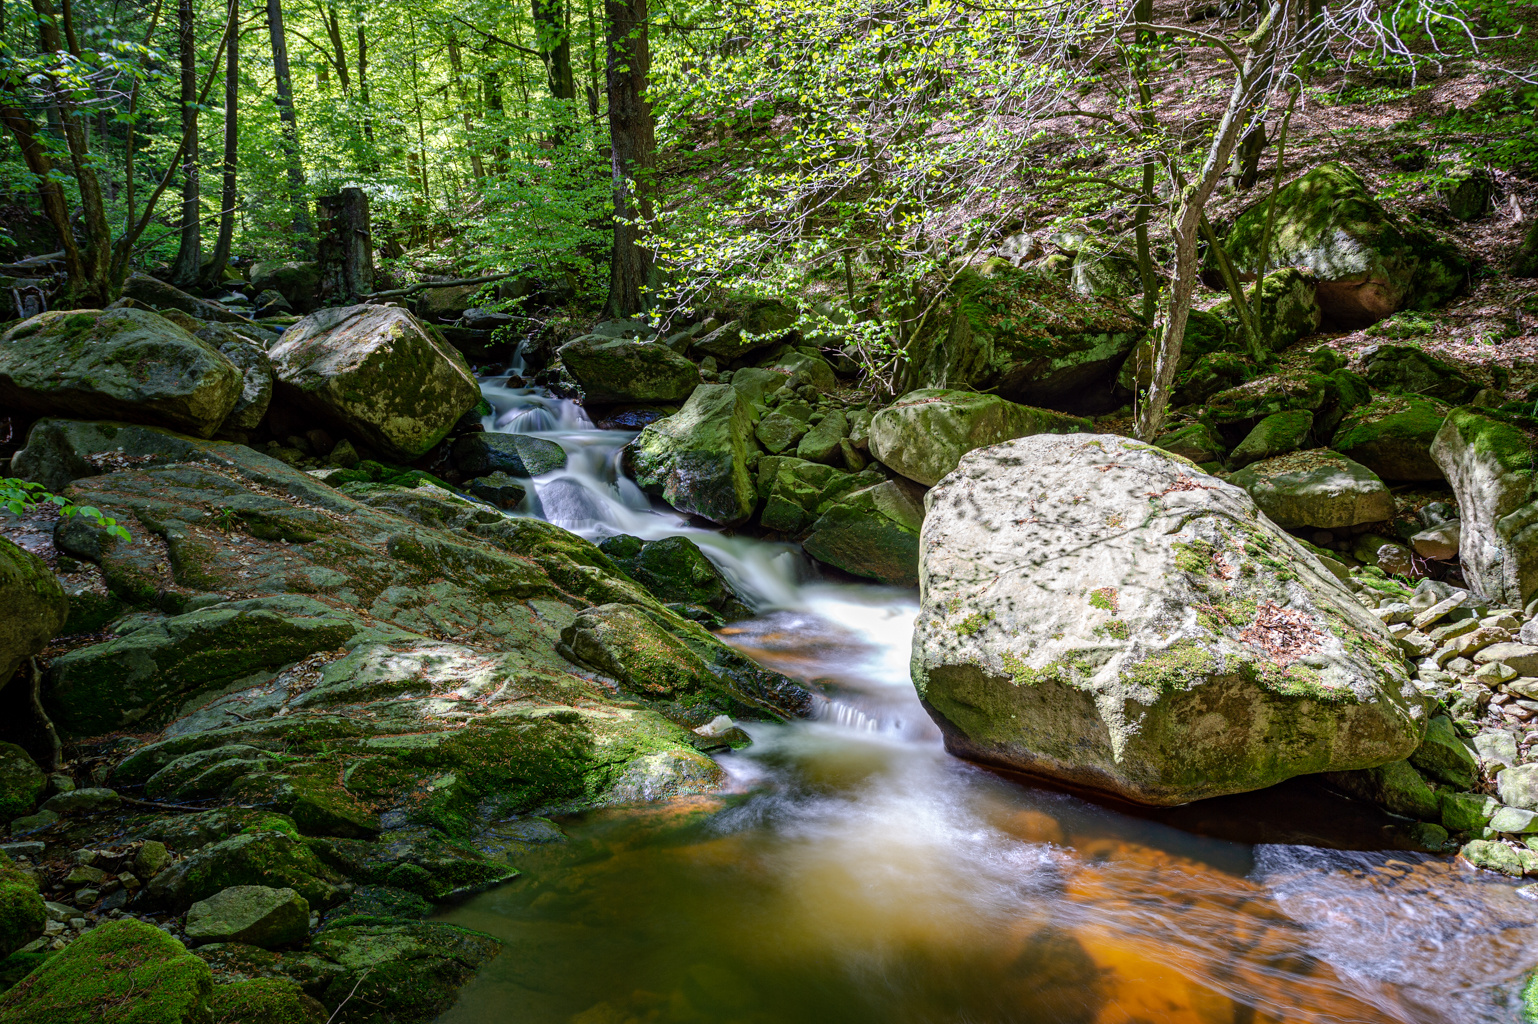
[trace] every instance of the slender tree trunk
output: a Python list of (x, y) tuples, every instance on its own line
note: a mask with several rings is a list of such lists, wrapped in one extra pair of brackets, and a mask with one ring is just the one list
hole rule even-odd
[(1239, 134), (1255, 107), (1269, 91), (1271, 69), (1277, 51), (1278, 27), (1286, 22), (1286, 10), (1276, 3), (1246, 43), (1249, 53), (1238, 71), (1225, 114), (1209, 146), (1205, 161), (1194, 181), (1184, 182), (1175, 168), (1171, 168), (1181, 197), (1170, 226), (1175, 249), (1173, 273), (1161, 312), (1154, 326), (1155, 350), (1153, 377), (1146, 401), (1139, 407), (1135, 428), (1138, 438), (1147, 441), (1156, 437), (1162, 427), (1200, 269), (1198, 242), (1205, 217), (1205, 207), (1226, 168)]
[(653, 254), (640, 243), (647, 224), (652, 218), (651, 194), (655, 144), (653, 118), (645, 93), (649, 63), (647, 0), (605, 0), (608, 50), (606, 71), (611, 141), (614, 215), (615, 219), (609, 294), (604, 308), (609, 316), (633, 316), (651, 305), (646, 290), (653, 264)]
[(219, 228), (207, 282), (211, 288), (220, 284), (231, 253), (237, 197), (239, 67), (240, 0), (228, 0), (228, 44), (225, 85), (225, 96), (221, 206)]
[(351, 80), (344, 46), (340, 30), (339, 17), (336, 7), (333, 3), (327, 9), (325, 22), (327, 31), (333, 50), (333, 63), (337, 71), (341, 89), (344, 95), (351, 95)]
[(276, 100), (281, 124), (292, 210), (292, 229), (303, 247), (308, 248), (312, 232), (307, 200), (305, 176), (301, 156), (283, 22), (282, 0), (267, 0), (268, 24), (273, 54), (277, 96)]
[(358, 53), (357, 66), (359, 89), (359, 100), (362, 106), (362, 125), (367, 154), (363, 162), (363, 169), (373, 172), (378, 170), (378, 160), (374, 134), (368, 71), (368, 52), (366, 31), (361, 12), (355, 8), (355, 15)]
[(0, 94), (0, 120), (15, 138), (27, 168), (37, 180), (37, 190), (41, 207), (58, 234), (65, 257), (66, 274), (70, 281), (85, 280), (85, 275), (80, 253), (70, 226), (69, 207), (61, 185), (53, 174), (54, 167), (46, 149), (37, 137), (37, 129), (23, 106), (15, 101), (12, 83), (4, 82), (4, 92)]
[(500, 136), (494, 151), (493, 158), (495, 169), (500, 175), (508, 172), (511, 143), (505, 134), (505, 113), (501, 87), (500, 72), (493, 67), (485, 72), (483, 78), (483, 87), (487, 119), (489, 123), (494, 124)]
[(449, 56), (466, 136), (466, 146), (475, 180), (479, 182), (486, 177), (481, 155), (474, 139), (474, 120), (471, 110), (471, 100), (467, 86), (457, 37), (450, 31), (447, 42)]
[(178, 0), (178, 27), (180, 66), (180, 91), (181, 125), (183, 136), (191, 141), (183, 147), (181, 227), (179, 245), (172, 269), (171, 283), (184, 290), (195, 285), (201, 274), (201, 221), (198, 149), (197, 62), (193, 0)]

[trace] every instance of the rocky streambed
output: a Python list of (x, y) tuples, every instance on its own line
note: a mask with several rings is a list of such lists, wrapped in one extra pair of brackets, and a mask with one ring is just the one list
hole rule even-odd
[[(1537, 954), (1522, 876), (1538, 873), (1538, 657), (1532, 421), (1417, 352), (1384, 345), (1347, 365), (1331, 349), (1291, 350), (1273, 367), (1228, 365), (1221, 310), (1199, 316), (1175, 424), (1152, 446), (1118, 436), (1115, 401), (1135, 386), (1140, 328), (1116, 305), (1010, 266), (970, 271), (902, 395), (877, 401), (848, 387), (848, 357), (804, 342), (785, 307), (752, 301), (664, 336), (634, 321), (601, 324), (481, 382), (445, 333), (396, 306), (321, 309), (283, 330), (137, 305), (41, 314), (0, 335), (0, 391), (17, 437), (8, 472), (67, 501), (23, 504), (0, 517), (0, 661), (11, 742), (0, 747), (0, 794), (11, 825), (0, 875), (0, 1019), (116, 1019), (353, 1021), (923, 1019), (960, 1012), (985, 1020), (1227, 1019), (1504, 1020), (1519, 1012)], [(1267, 281), (1287, 348), (1320, 323), (1316, 286), (1294, 269)], [(1029, 308), (1040, 331), (1009, 328)]]

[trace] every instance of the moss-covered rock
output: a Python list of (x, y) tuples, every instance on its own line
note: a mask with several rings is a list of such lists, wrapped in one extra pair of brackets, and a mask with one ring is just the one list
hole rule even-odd
[(1329, 784), (1350, 796), (1382, 807), (1394, 813), (1424, 821), (1438, 821), (1441, 817), (1441, 809), (1436, 794), (1409, 760), (1396, 760), (1374, 767), (1348, 772), (1335, 772), (1325, 776)]
[(274, 373), (264, 345), (224, 324), (205, 324), (194, 331), (194, 335), (216, 348), (232, 362), (242, 375), (241, 393), (230, 413), (221, 424), (220, 433), (226, 436), (241, 436), (258, 428), (267, 413), (274, 392)]
[(319, 310), (290, 327), (269, 354), (283, 392), (308, 411), (339, 428), (343, 434), (362, 440), (391, 458), (416, 460), (444, 438), (459, 418), (477, 406), (482, 396), (463, 356), (401, 308), (365, 304)]
[(1156, 447), (1188, 459), (1197, 465), (1222, 460), (1228, 449), (1221, 436), (1205, 422), (1195, 422), (1178, 428), (1158, 437), (1154, 443)]
[(857, 490), (882, 483), (886, 477), (876, 469), (868, 469), (855, 473), (844, 472), (828, 466), (790, 457), (766, 456), (759, 459), (756, 488), (758, 496), (763, 502), (758, 521), (764, 528), (797, 537), (832, 505)]
[(1497, 841), (1475, 839), (1465, 844), (1459, 851), (1459, 856), (1474, 867), (1518, 878), (1525, 874), (1521, 856), (1516, 849)]
[(750, 404), (740, 391), (728, 384), (699, 384), (678, 413), (646, 426), (628, 451), (633, 476), (643, 491), (659, 495), (676, 509), (726, 526), (745, 522), (753, 512), (757, 492), (749, 466), (750, 456), (758, 453)]
[(477, 432), (461, 436), (454, 442), (453, 456), (456, 467), (463, 473), (472, 476), (501, 472), (520, 477), (532, 477), (564, 467), (566, 463), (566, 452), (555, 442), (525, 434), (514, 434), (491, 432)]
[(1522, 608), (1538, 591), (1538, 422), (1521, 416), (1468, 406), (1452, 409), (1432, 442), (1431, 455), (1452, 486), (1461, 512), (1460, 557), (1464, 577), (1477, 592), (1491, 600)]
[(47, 916), (35, 876), (12, 863), (9, 857), (0, 852), (0, 958), (4, 958), (42, 935)]
[(222, 890), (192, 904), (187, 912), (184, 932), (192, 942), (237, 942), (268, 948), (287, 946), (303, 941), (309, 935), (310, 909), (308, 902), (293, 889), (256, 885), (237, 885)]
[(298, 983), (286, 978), (259, 978), (214, 987), (209, 1003), (211, 1024), (327, 1024), (329, 1015), (322, 1004), (304, 993)]
[(155, 313), (140, 309), (121, 308), (109, 310), (64, 310), (42, 313), (0, 334), (0, 405), (43, 415), (72, 414), (166, 425), (205, 437), (212, 435), (233, 409), (242, 391), (242, 373), (220, 351)]
[[(1307, 336), (1316, 333), (1321, 326), (1322, 315), (1317, 296), (1317, 283), (1312, 275), (1287, 267), (1267, 274), (1262, 282), (1258, 302), (1251, 300), (1251, 306), (1263, 344), (1271, 351), (1279, 352)], [(1232, 300), (1226, 299), (1212, 308), (1211, 313), (1230, 321), (1230, 330), (1238, 334), (1238, 317), (1232, 310)], [(1248, 299), (1251, 294), (1251, 288), (1246, 284), (1245, 293)]]
[(676, 618), (670, 621), (653, 612), (626, 605), (605, 605), (585, 610), (562, 634), (563, 649), (576, 661), (600, 670), (632, 691), (695, 706), (717, 713), (768, 715), (783, 719), (804, 718), (813, 708), (813, 698), (803, 687), (783, 675), (760, 668), (752, 661), (715, 641), (701, 626)]
[(1389, 397), (1358, 407), (1342, 420), (1329, 446), (1351, 459), (1366, 466), (1383, 479), (1393, 481), (1430, 481), (1443, 479), (1443, 472), (1431, 455), (1431, 446), (1447, 415), (1448, 407), (1436, 400), (1417, 397)]
[(1359, 175), (1344, 164), (1332, 162), (1317, 166), (1283, 188), (1275, 198), (1275, 217), (1267, 254), (1259, 251), (1265, 233), (1270, 203), (1264, 199), (1241, 214), (1224, 242), (1229, 254), (1241, 273), (1257, 273), (1263, 257), (1266, 265), (1305, 267), (1318, 278), (1318, 302), (1326, 320), (1345, 327), (1366, 326), (1406, 306), (1419, 309), (1435, 308), (1467, 286), (1468, 263), (1455, 248), (1425, 228), (1393, 216), (1379, 204)]
[(1364, 378), (1376, 388), (1395, 394), (1434, 399), (1455, 405), (1470, 401), (1480, 388), (1451, 365), (1415, 347), (1406, 345), (1376, 345), (1361, 352)]
[(335, 886), (340, 877), (323, 864), (307, 846), (280, 831), (255, 831), (236, 835), (206, 847), (162, 872), (145, 890), (150, 899), (177, 910), (182, 910), (234, 886), (275, 886), (294, 890), (312, 906), (325, 907), (339, 901), (339, 894)]
[(1010, 439), (1038, 433), (1069, 433), (1089, 430), (1090, 420), (1017, 404), (992, 395), (940, 389), (923, 389), (906, 394), (874, 415), (868, 435), (871, 454), (889, 468), (928, 487), (954, 469), (966, 452)]
[(313, 940), (312, 951), (344, 968), (326, 987), (320, 1001), (332, 1010), (336, 1024), (428, 1024), (452, 1004), (459, 988), (501, 948), (491, 936), (447, 924), (422, 922), (410, 924), (344, 926), (320, 931)]
[(1391, 519), (1395, 511), (1392, 496), (1381, 480), (1367, 468), (1325, 448), (1288, 454), (1253, 464), (1234, 474), (1231, 482), (1245, 490), (1265, 514), (1283, 528), (1309, 527), (1335, 529)]
[(0, 742), (0, 819), (9, 820), (30, 813), (37, 805), (48, 785), (47, 776), (24, 749), (14, 743)]
[(704, 606), (719, 612), (729, 621), (748, 617), (751, 613), (725, 576), (688, 537), (678, 536), (648, 542), (626, 535), (617, 535), (600, 542), (599, 548), (662, 602)]
[(213, 988), (211, 971), (204, 962), (188, 952), (176, 939), (156, 927), (134, 919), (122, 919), (97, 926), (43, 964), (0, 997), (0, 1024), (211, 1024), (209, 1003)]
[(1110, 435), (1036, 435), (970, 453), (953, 474), (930, 492), (923, 532), (922, 603), (914, 640), (913, 675), (917, 690), (953, 752), (1150, 804), (1170, 804), (1260, 788), (1297, 775), (1368, 767), (1411, 755), (1425, 732), (1425, 709), (1393, 637), (1316, 559), (1263, 515), (1243, 492), (1152, 446)]
[(1307, 410), (1294, 410), (1272, 414), (1261, 420), (1229, 455), (1230, 466), (1237, 469), (1296, 450), (1307, 445), (1313, 425), (1313, 413)]
[(915, 343), (907, 388), (969, 389), (994, 393), (1011, 401), (1053, 409), (1108, 403), (1116, 373), (1141, 336), (1142, 328), (1115, 300), (1104, 298), (1087, 300), (1058, 279), (1029, 270), (1013, 268), (1003, 261), (992, 261), (980, 269), (963, 271), (953, 283), (954, 304), (948, 315), (925, 329)]
[(23, 661), (40, 652), (65, 624), (69, 611), (68, 601), (58, 580), (43, 561), (4, 537), (0, 537), (0, 688), (9, 681)]
[(293, 261), (258, 261), (251, 266), (251, 295), (270, 290), (277, 291), (299, 313), (306, 314), (315, 310), (319, 304), (320, 271), (318, 263)]
[(1314, 431), (1317, 436), (1331, 436), (1345, 414), (1370, 399), (1370, 389), (1362, 378), (1348, 370), (1338, 369), (1327, 373), (1305, 370), (1273, 373), (1213, 394), (1207, 401), (1207, 415), (1224, 433), (1248, 428), (1266, 416), (1285, 411), (1308, 411), (1314, 414)]
[(591, 334), (564, 343), (557, 352), (561, 364), (582, 388), (586, 401), (597, 404), (639, 402), (676, 402), (685, 400), (700, 382), (698, 369), (691, 361), (660, 342)]
[(854, 492), (826, 507), (813, 524), (803, 543), (805, 552), (818, 560), (848, 573), (896, 586), (912, 586), (918, 583), (919, 532), (924, 518), (924, 507), (907, 489), (892, 480)]
[(359, 618), (307, 597), (284, 595), (221, 603), (173, 618), (153, 620), (110, 641), (72, 651), (55, 660), (50, 671), (51, 685), (47, 701), (56, 723), (70, 734), (91, 735), (135, 725), (161, 725), (176, 715), (181, 702), (198, 693), (219, 689), (236, 680), (298, 661), (313, 652), (337, 648), (368, 627)]

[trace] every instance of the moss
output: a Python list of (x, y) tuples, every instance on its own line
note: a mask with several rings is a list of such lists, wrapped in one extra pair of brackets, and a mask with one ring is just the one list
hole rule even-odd
[(1092, 632), (1097, 637), (1112, 639), (1119, 641), (1126, 641), (1131, 633), (1125, 621), (1118, 620), (1112, 622), (1096, 626)]
[(253, 979), (215, 988), (210, 1003), (212, 1024), (326, 1024), (328, 1016), (323, 1006), (317, 1001), (305, 995), (297, 983), (290, 979), (273, 977)]
[(321, 999), (328, 1005), (338, 1006), (351, 994), (351, 1000), (335, 1017), (336, 1024), (396, 1024), (432, 1020), (453, 1004), (458, 988), (501, 947), (497, 940), (481, 933), (442, 923), (353, 926), (323, 930), (314, 937), (313, 951), (341, 965), (344, 972), (330, 983)]
[(132, 918), (104, 923), (79, 938), (0, 997), (0, 1024), (190, 1024), (207, 1020), (207, 1006), (213, 989), (210, 968), (164, 931)]
[(1089, 604), (1094, 608), (1106, 611), (1116, 616), (1119, 612), (1117, 589), (1113, 587), (1102, 587), (1091, 592)]
[(8, 956), (42, 934), (47, 917), (35, 876), (13, 864), (8, 856), (0, 852), (0, 956)]
[(1212, 575), (1214, 569), (1213, 560), (1217, 549), (1209, 542), (1199, 538), (1188, 542), (1176, 541), (1171, 545), (1176, 553), (1174, 561), (1177, 569), (1196, 576)]
[(12, 743), (0, 742), (0, 820), (9, 820), (30, 813), (35, 807), (47, 786), (47, 777), (22, 747)]
[(1200, 682), (1217, 667), (1217, 659), (1203, 641), (1187, 638), (1178, 641), (1163, 651), (1144, 658), (1123, 671), (1123, 680), (1127, 685), (1151, 687), (1161, 691), (1169, 691)]
[(1034, 686), (1040, 683), (1061, 683), (1066, 682), (1062, 668), (1057, 665), (1050, 665), (1043, 669), (1036, 669), (1026, 664), (1024, 660), (1011, 652), (1005, 651), (1000, 656), (1001, 663), (1017, 686)]
[(974, 612), (953, 627), (956, 634), (962, 637), (976, 635), (991, 619), (991, 614), (986, 612)]

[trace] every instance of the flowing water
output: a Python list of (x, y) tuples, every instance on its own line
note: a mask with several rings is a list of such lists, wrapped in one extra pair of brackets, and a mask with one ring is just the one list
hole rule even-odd
[(734, 781), (728, 793), (653, 806), (607, 809), (560, 822), (567, 841), (530, 846), (518, 880), (446, 912), (444, 919), (495, 934), (506, 943), (441, 1024), (627, 1024), (631, 1022), (914, 1022), (1084, 1024), (1518, 1021), (1520, 981), (1538, 961), (1538, 907), (1513, 882), (1432, 856), (1393, 851), (1391, 822), (1298, 780), (1269, 791), (1154, 812), (1109, 806), (951, 759), (912, 691), (907, 666), (916, 601), (912, 593), (817, 582), (796, 550), (694, 529), (617, 478), (614, 459), (631, 434), (594, 430), (576, 406), (491, 381), (484, 387), (497, 409), (487, 428), (528, 430), (559, 441), (572, 454), (569, 468), (536, 480), (533, 511), (584, 534), (689, 535), (747, 592), (760, 612), (721, 636), (767, 665), (815, 684), (833, 700), (822, 721), (748, 726), (754, 745), (720, 759)]

